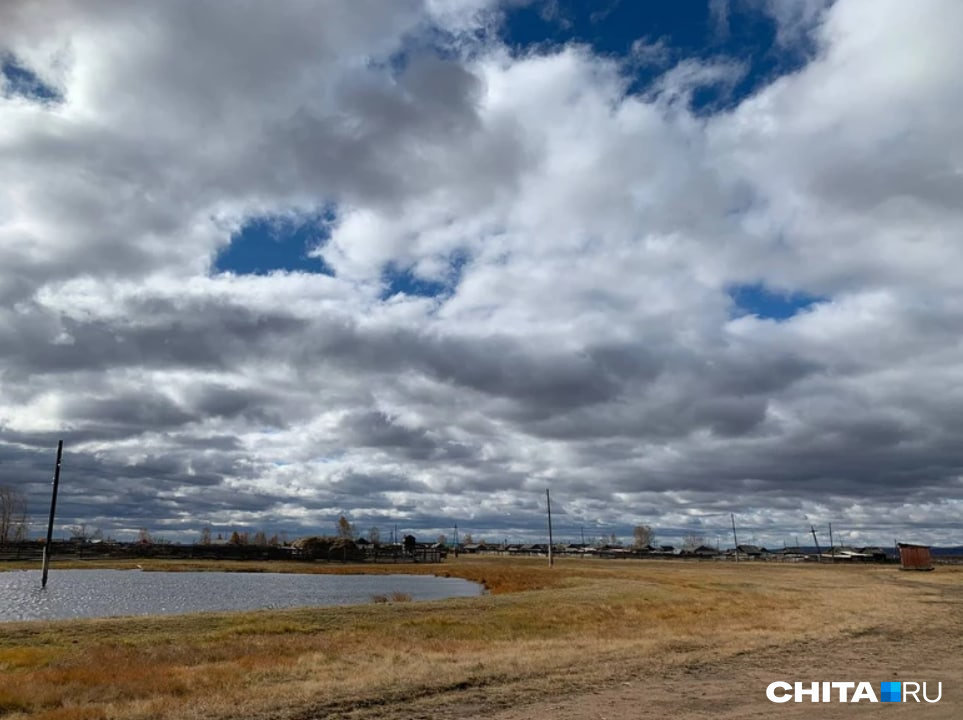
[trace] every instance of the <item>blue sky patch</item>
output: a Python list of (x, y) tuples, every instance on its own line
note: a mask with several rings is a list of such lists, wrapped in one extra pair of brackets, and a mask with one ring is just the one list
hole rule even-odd
[(382, 276), (383, 291), (380, 298), (384, 300), (399, 294), (404, 294), (410, 296), (435, 297), (444, 293), (447, 287), (445, 283), (418, 278), (411, 269), (399, 270), (393, 265), (386, 269)]
[(32, 100), (46, 103), (62, 101), (62, 96), (58, 90), (46, 84), (28, 67), (24, 65), (14, 56), (10, 54), (0, 55), (0, 72), (5, 80), (5, 87), (4, 94), (8, 96), (17, 96)]
[(802, 293), (781, 293), (770, 290), (761, 283), (733, 286), (727, 291), (735, 306), (736, 316), (753, 315), (763, 319), (770, 319), (778, 321), (786, 320), (818, 303), (826, 301), (828, 298)]
[(334, 272), (321, 258), (308, 256), (309, 251), (330, 238), (330, 227), (335, 218), (333, 211), (326, 211), (321, 214), (306, 218), (294, 219), (288, 216), (264, 216), (248, 219), (232, 237), (230, 245), (221, 251), (215, 260), (213, 271), (218, 272), (230, 272), (240, 275), (264, 275), (277, 271), (316, 273), (334, 276)]
[[(645, 93), (664, 71), (683, 59), (745, 63), (746, 72), (733, 88), (719, 84), (702, 87), (692, 95), (692, 109), (697, 112), (713, 112), (734, 106), (778, 77), (802, 68), (815, 51), (812, 46), (776, 47), (777, 27), (773, 19), (747, 3), (731, 2), (723, 23), (711, 12), (709, 0), (672, 0), (668, 2), (651, 2), (639, 0), (607, 0), (603, 2), (582, 0), (538, 0), (506, 10), (502, 40), (516, 51), (524, 52), (533, 47), (552, 47), (574, 42), (589, 45), (595, 53), (624, 60), (630, 93)], [(649, 45), (661, 44), (665, 63), (640, 63), (632, 59), (632, 49), (637, 40)]]
[(381, 299), (385, 300), (402, 293), (408, 296), (436, 297), (448, 294), (458, 286), (465, 266), (470, 258), (464, 253), (458, 253), (451, 258), (448, 276), (444, 281), (419, 278), (410, 267), (403, 269), (394, 264), (389, 264), (382, 274), (382, 290)]

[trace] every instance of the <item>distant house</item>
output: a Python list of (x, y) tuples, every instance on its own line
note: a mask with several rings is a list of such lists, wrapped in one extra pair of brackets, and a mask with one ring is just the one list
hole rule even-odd
[(838, 562), (885, 562), (887, 558), (887, 554), (882, 548), (876, 547), (865, 547), (859, 548), (848, 546), (840, 546), (826, 550), (819, 557), (823, 560), (830, 560)]
[(688, 555), (696, 557), (714, 557), (720, 554), (719, 550), (713, 547), (705, 545), (701, 545), (693, 549), (688, 551)]
[(590, 548), (589, 544), (581, 543), (571, 543), (565, 546), (564, 551), (566, 554), (579, 555), (585, 554)]
[(886, 561), (888, 556), (886, 552), (883, 548), (875, 546), (868, 546), (860, 548), (861, 553), (873, 561), (880, 562)]
[(871, 560), (871, 556), (864, 554), (856, 548), (848, 546), (838, 546), (825, 551), (820, 555), (824, 559), (831, 559), (837, 561), (847, 561), (854, 562), (858, 561)]
[(820, 558), (824, 560), (828, 559), (847, 560), (853, 559), (856, 554), (854, 549), (844, 546), (835, 546), (837, 547), (823, 548), (820, 554)]
[(739, 544), (734, 550), (728, 551), (736, 560), (757, 560), (762, 558), (769, 553), (763, 548), (753, 545)]
[(804, 548), (796, 546), (793, 546), (784, 548), (780, 551), (778, 553), (783, 561), (792, 562), (799, 562), (811, 559), (810, 558), (810, 553)]

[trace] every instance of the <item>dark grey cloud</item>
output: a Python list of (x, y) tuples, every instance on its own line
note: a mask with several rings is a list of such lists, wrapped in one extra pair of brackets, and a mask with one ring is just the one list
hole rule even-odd
[[(356, 448), (370, 448), (415, 462), (479, 468), (483, 466), (477, 447), (474, 443), (460, 442), (446, 436), (450, 428), (444, 427), (430, 427), (408, 428), (399, 424), (396, 418), (392, 418), (381, 412), (366, 412), (348, 416), (340, 427), (339, 437), (346, 446)], [(381, 490), (391, 489), (382, 486)]]
[(58, 373), (117, 367), (157, 367), (224, 368), (231, 364), (231, 359), (252, 354), (280, 339), (308, 329), (307, 321), (289, 315), (282, 309), (267, 313), (236, 305), (207, 302), (202, 305), (183, 304), (157, 299), (126, 305), (123, 315), (112, 321), (59, 318), (38, 308), (27, 309), (7, 315), (8, 324), (0, 327), (3, 343), (0, 355), (5, 361), (5, 371), (11, 374)]
[(220, 383), (200, 384), (196, 391), (189, 397), (190, 415), (194, 419), (212, 417), (229, 420), (239, 418), (250, 422), (272, 427), (284, 427), (296, 417), (296, 413), (290, 411), (290, 403), (286, 403), (283, 397), (278, 397), (267, 389), (234, 388)]

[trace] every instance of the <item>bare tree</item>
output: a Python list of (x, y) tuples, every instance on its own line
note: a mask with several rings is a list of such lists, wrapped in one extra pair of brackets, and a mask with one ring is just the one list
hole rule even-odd
[(634, 544), (635, 549), (641, 549), (654, 544), (655, 542), (655, 534), (652, 528), (647, 525), (634, 526), (633, 532)]
[(255, 546), (259, 546), (263, 547), (268, 545), (268, 540), (266, 534), (263, 530), (259, 530), (254, 534), (252, 542)]
[(356, 536), (356, 529), (354, 525), (348, 521), (346, 517), (342, 515), (339, 519), (337, 525), (337, 537), (346, 540), (353, 540)]
[(369, 540), (373, 546), (377, 547), (380, 545), (381, 539), (380, 532), (379, 528), (375, 526), (369, 529)]
[(205, 525), (201, 530), (199, 541), (199, 545), (212, 545), (212, 529), (209, 525)]
[(0, 544), (11, 542), (17, 542), (26, 539), (27, 528), (26, 517), (26, 499), (22, 492), (7, 486), (0, 486)]
[(684, 550), (691, 551), (708, 544), (708, 541), (705, 536), (696, 534), (689, 534), (684, 537), (682, 546)]

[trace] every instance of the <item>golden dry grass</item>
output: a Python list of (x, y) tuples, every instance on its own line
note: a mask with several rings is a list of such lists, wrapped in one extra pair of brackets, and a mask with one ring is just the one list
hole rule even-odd
[[(549, 569), (543, 561), (490, 558), (465, 558), (436, 566), (305, 566), (301, 564), (232, 564), (233, 569), (333, 572), (430, 572), (483, 582), (492, 592), (484, 597), (424, 603), (394, 601), (360, 606), (163, 617), (4, 624), (0, 636), (0, 715), (10, 719), (83, 720), (98, 718), (230, 718), (243, 706), (247, 718), (307, 718), (359, 708), (384, 708), (416, 698), (447, 695), (466, 688), (483, 688), (488, 696), (572, 687), (613, 677), (618, 672), (665, 667), (748, 652), (756, 648), (860, 634), (891, 622), (901, 600), (927, 587), (960, 586), (963, 573), (946, 571), (919, 578), (887, 568), (564, 560)], [(153, 568), (203, 569), (211, 565), (154, 562)]]

